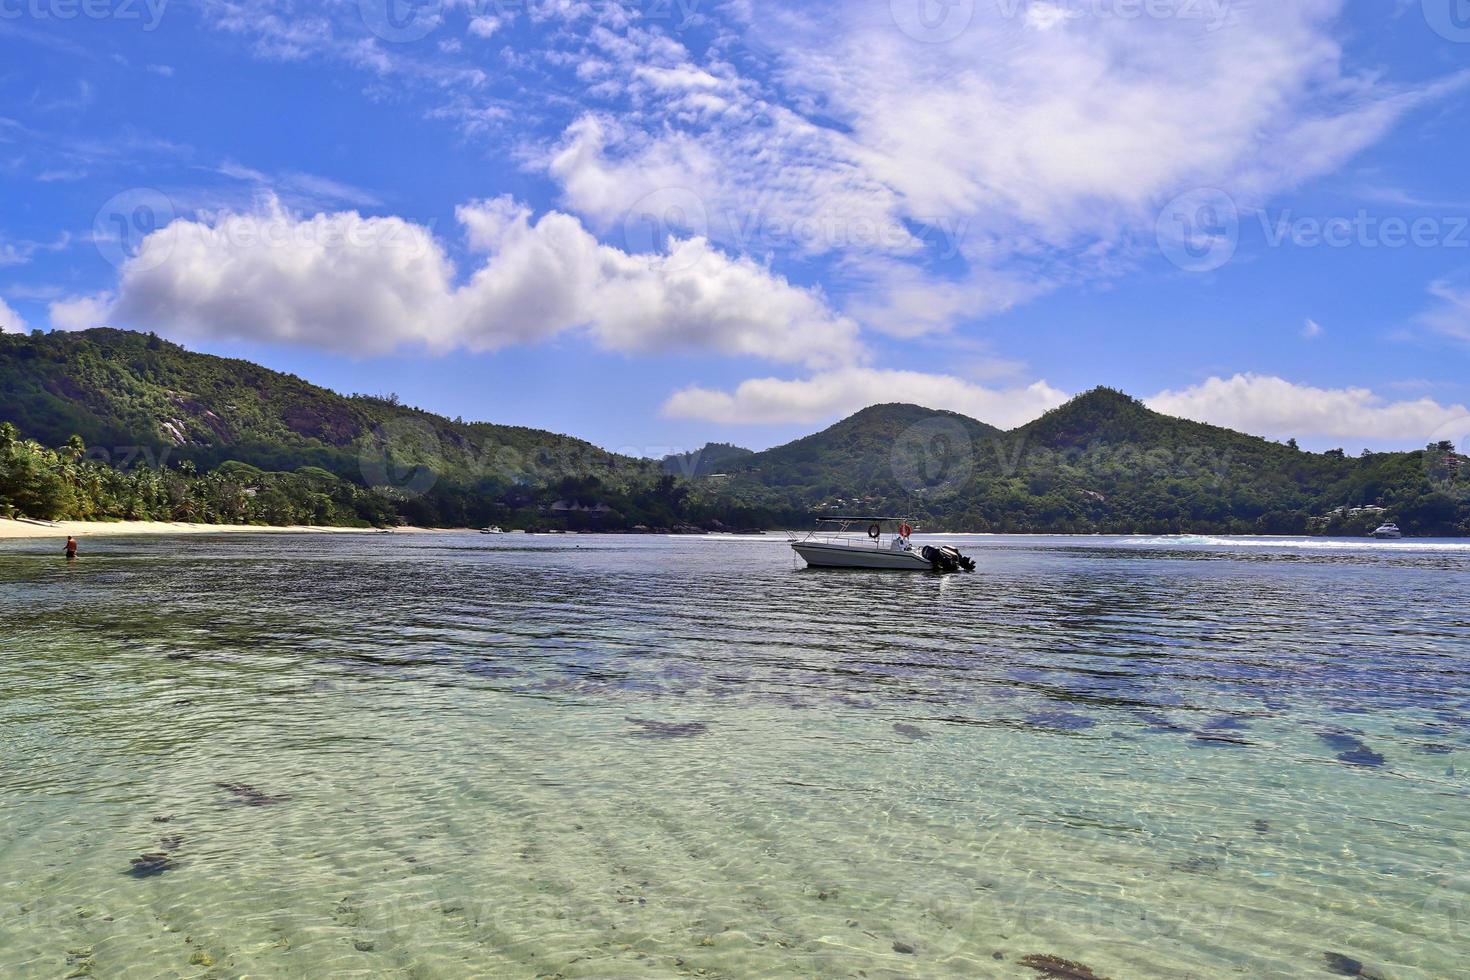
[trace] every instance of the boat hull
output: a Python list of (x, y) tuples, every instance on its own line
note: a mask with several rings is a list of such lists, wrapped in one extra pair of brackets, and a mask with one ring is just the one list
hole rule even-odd
[(813, 542), (791, 542), (792, 549), (805, 560), (810, 567), (821, 568), (839, 568), (893, 571), (933, 571), (933, 565), (916, 551), (900, 552), (873, 547), (842, 545)]

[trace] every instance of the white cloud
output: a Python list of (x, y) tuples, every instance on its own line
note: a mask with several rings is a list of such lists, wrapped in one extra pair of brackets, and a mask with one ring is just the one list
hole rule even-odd
[(500, 20), (495, 16), (486, 14), (472, 17), (468, 25), (468, 32), (476, 37), (483, 39), (489, 39), (497, 32), (502, 25)]
[(1163, 392), (1146, 401), (1149, 408), (1165, 413), (1271, 438), (1338, 439), (1349, 441), (1418, 443), (1446, 425), (1470, 417), (1470, 410), (1462, 405), (1443, 405), (1429, 398), (1391, 402), (1365, 388), (1326, 389), (1293, 383), (1277, 377), (1241, 373), (1227, 379), (1215, 377), (1191, 388)]
[(851, 362), (860, 356), (857, 324), (831, 312), (820, 293), (798, 288), (749, 259), (731, 259), (702, 239), (671, 240), (665, 252), (634, 255), (600, 244), (573, 216), (552, 212), (533, 224), (528, 210), (505, 198), (458, 209), (472, 244), (490, 252), (490, 258), (456, 297), (465, 341), (470, 347), (493, 348), (507, 342), (506, 329), (549, 335), (583, 325), (602, 346), (617, 351), (709, 351), (824, 367)]
[(1304, 323), (1301, 334), (1304, 339), (1310, 340), (1319, 338), (1324, 335), (1325, 330), (1315, 319), (1307, 318)]
[(410, 345), (441, 353), (452, 349), (489, 350), (582, 330), (604, 349), (617, 351), (719, 353), (825, 367), (855, 362), (862, 356), (856, 324), (830, 310), (821, 292), (797, 287), (749, 259), (730, 258), (702, 239), (672, 239), (661, 253), (632, 254), (601, 244), (576, 218), (554, 211), (533, 222), (530, 210), (506, 197), (459, 207), (457, 216), (480, 263), (462, 285), (444, 249), (428, 229), (396, 217), (370, 218), (349, 211), (298, 218), (274, 202), (253, 213), (221, 215), (211, 220), (178, 220), (147, 237), (123, 269), (114, 314), (117, 321), (184, 337), (220, 337), (302, 345), (349, 353), (384, 354)]
[[(1139, 245), (1151, 239), (1161, 204), (1189, 189), (1222, 188), (1247, 210), (1309, 179), (1335, 171), (1414, 108), (1466, 84), (1470, 73), (1404, 88), (1347, 67), (1337, 35), (1343, 0), (1305, 0), (1288, 4), (1164, 4), (1165, 16), (1122, 16), (1111, 4), (979, 3), (968, 29), (941, 44), (920, 43), (897, 28), (888, 4), (861, 0), (821, 5), (754, 0), (725, 8), (744, 21), (743, 49), (757, 59), (733, 59), (747, 74), (711, 54), (702, 63), (682, 48), (655, 50), (649, 41), (601, 27), (598, 97), (618, 106), (577, 120), (545, 163), (568, 205), (602, 230), (615, 225), (648, 194), (675, 188), (702, 202), (705, 224), (691, 230), (751, 254), (869, 256), (923, 274), (937, 289), (894, 296), (887, 283), (908, 278), (900, 271), (861, 278), (851, 309), (881, 329), (907, 336), (989, 314), (1042, 293), (1059, 281), (1113, 276), (1134, 263)], [(965, 232), (954, 243), (965, 263), (934, 266), (935, 242), (904, 230), (963, 222)], [(1003, 280), (1008, 296), (972, 307), (952, 301), (955, 294), (992, 291)], [(718, 92), (718, 111), (698, 111), (689, 94)]]
[(8, 332), (15, 333), (23, 332), (28, 328), (25, 320), (11, 307), (2, 299), (0, 299), (0, 333)]
[(1430, 292), (1436, 301), (1435, 306), (1419, 316), (1419, 321), (1441, 335), (1457, 340), (1470, 342), (1470, 286), (1460, 286), (1447, 281), (1439, 281), (1430, 285)]
[(105, 292), (92, 295), (73, 296), (51, 302), (48, 309), (50, 326), (55, 330), (78, 331), (107, 325), (111, 315), (112, 297)]
[(1004, 390), (987, 388), (954, 376), (907, 371), (851, 367), (817, 374), (803, 380), (759, 379), (744, 381), (732, 392), (692, 387), (676, 393), (666, 401), (663, 411), (666, 416), (727, 423), (768, 424), (824, 422), (845, 416), (877, 403), (908, 403), (957, 412), (1006, 429), (1018, 426), (1065, 402), (1067, 395), (1041, 380), (1026, 387)]
[(347, 353), (382, 354), (411, 341), (442, 349), (450, 344), (447, 304), (454, 269), (429, 230), (396, 217), (366, 218), (352, 211), (298, 218), (271, 201), (263, 210), (245, 214), (224, 214), (211, 221), (179, 219), (146, 237), (122, 270), (115, 315), (118, 321), (183, 337), (220, 337), (312, 346)]

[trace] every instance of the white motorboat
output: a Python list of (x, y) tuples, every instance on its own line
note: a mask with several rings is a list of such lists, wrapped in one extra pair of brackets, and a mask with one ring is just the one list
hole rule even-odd
[(1388, 540), (1395, 539), (1399, 539), (1403, 537), (1403, 533), (1399, 527), (1394, 523), (1385, 523), (1371, 533), (1374, 538)]
[(480, 533), (485, 534), (505, 534), (504, 530), (498, 526), (493, 526), (482, 529)]
[[(823, 518), (818, 523), (834, 526), (830, 531), (812, 531), (804, 538), (792, 538), (789, 545), (810, 567), (931, 572), (974, 571), (975, 563), (952, 547), (914, 546), (909, 539), (915, 528), (905, 518)], [(847, 533), (853, 526), (867, 524), (866, 538)], [(894, 532), (885, 536), (884, 525), (894, 525)]]

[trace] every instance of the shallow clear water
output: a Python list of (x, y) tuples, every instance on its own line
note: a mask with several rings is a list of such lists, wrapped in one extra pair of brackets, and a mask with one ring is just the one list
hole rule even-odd
[(88, 540), (84, 560), (68, 567), (49, 542), (0, 544), (0, 976), (267, 976), (1039, 976), (1023, 959), (1057, 955), (1108, 977), (1331, 976), (1334, 952), (1385, 978), (1451, 977), (1470, 960), (1470, 543), (1191, 538), (954, 538), (981, 563), (966, 577), (798, 571), (780, 538), (255, 537)]

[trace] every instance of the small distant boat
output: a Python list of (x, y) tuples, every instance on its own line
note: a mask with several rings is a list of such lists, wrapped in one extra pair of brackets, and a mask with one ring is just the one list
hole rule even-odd
[(1399, 527), (1394, 523), (1387, 523), (1382, 525), (1372, 532), (1372, 537), (1385, 540), (1392, 539), (1399, 539), (1403, 537), (1403, 533)]
[[(914, 547), (909, 540), (914, 530), (912, 523), (905, 518), (822, 518), (818, 523), (836, 526), (830, 531), (812, 531), (803, 539), (792, 538), (790, 544), (793, 550), (804, 559), (809, 567), (930, 572), (974, 572), (976, 563), (953, 547)], [(866, 538), (848, 537), (847, 533), (852, 526), (868, 524)], [(895, 526), (885, 544), (884, 525)]]
[(485, 534), (502, 534), (506, 533), (503, 529), (498, 526), (492, 526), (481, 529), (480, 533)]

